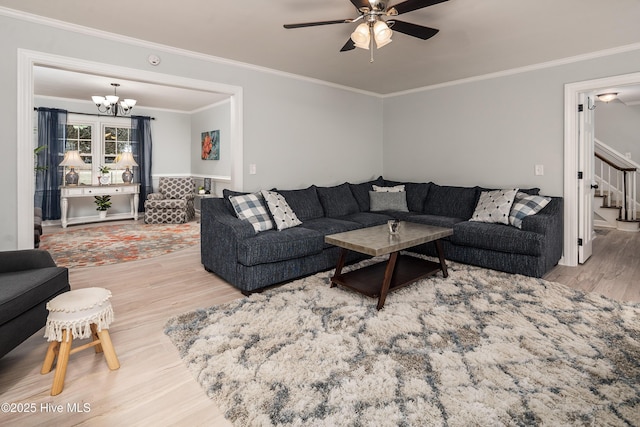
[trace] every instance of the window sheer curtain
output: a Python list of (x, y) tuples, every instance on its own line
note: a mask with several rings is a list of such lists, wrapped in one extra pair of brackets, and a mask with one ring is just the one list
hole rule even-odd
[(133, 170), (134, 176), (134, 182), (140, 183), (140, 193), (138, 209), (139, 213), (144, 210), (144, 202), (149, 194), (153, 192), (153, 184), (151, 175), (152, 167), (152, 146), (151, 123), (151, 118), (147, 116), (131, 116), (132, 145), (132, 153), (135, 159), (138, 164), (138, 168)]
[(67, 110), (39, 107), (38, 112), (38, 145), (40, 149), (36, 156), (35, 189), (34, 206), (42, 208), (43, 220), (61, 219), (60, 194), (59, 188), (63, 183), (63, 168), (59, 167), (64, 157), (66, 141), (66, 132)]

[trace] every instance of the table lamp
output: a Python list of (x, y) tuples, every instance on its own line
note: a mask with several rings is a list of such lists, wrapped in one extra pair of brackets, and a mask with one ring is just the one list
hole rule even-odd
[(76, 167), (80, 168), (86, 166), (80, 155), (79, 151), (76, 150), (66, 151), (63, 160), (59, 166), (68, 167), (70, 168), (69, 172), (65, 175), (65, 185), (70, 186), (74, 186), (78, 185), (79, 180), (79, 176), (74, 168)]
[(117, 162), (117, 168), (126, 168), (122, 175), (123, 182), (127, 184), (131, 183), (133, 179), (133, 174), (130, 168), (138, 165), (134, 159), (132, 152), (122, 152), (120, 158)]

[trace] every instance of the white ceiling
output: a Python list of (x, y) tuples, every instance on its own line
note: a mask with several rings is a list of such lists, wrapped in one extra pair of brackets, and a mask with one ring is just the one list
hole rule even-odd
[(210, 92), (192, 90), (167, 86), (163, 86), (117, 78), (78, 73), (58, 69), (35, 66), (34, 71), (34, 93), (39, 96), (43, 96), (91, 102), (91, 96), (95, 95), (106, 96), (114, 93), (111, 83), (120, 83), (116, 93), (121, 99), (128, 98), (136, 99), (138, 106), (184, 112), (192, 112), (228, 99), (228, 95)]
[[(396, 33), (391, 44), (374, 52), (375, 62), (369, 63), (369, 52), (361, 49), (340, 53), (340, 49), (348, 39), (356, 24), (341, 24), (286, 30), (282, 24), (357, 17), (356, 9), (349, 0), (272, 0), (268, 2), (256, 0), (213, 2), (209, 0), (187, 0), (159, 3), (155, 0), (114, 0), (98, 2), (82, 0), (0, 0), (0, 6), (165, 45), (291, 73), (380, 94), (387, 94), (561, 59), (640, 42), (640, 0), (453, 0), (401, 15), (400, 20), (440, 29), (440, 33), (426, 41)], [(121, 93), (137, 90), (122, 83)], [(390, 0), (391, 6), (401, 1)], [(101, 81), (106, 91), (110, 86)]]

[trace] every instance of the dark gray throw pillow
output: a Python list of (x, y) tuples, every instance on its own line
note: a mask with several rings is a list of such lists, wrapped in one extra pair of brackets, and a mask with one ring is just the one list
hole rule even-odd
[(340, 185), (332, 187), (317, 187), (317, 192), (326, 217), (333, 218), (339, 217), (356, 213), (360, 211), (358, 204), (351, 191), (348, 182)]
[(386, 211), (390, 210), (397, 211), (408, 212), (406, 192), (380, 192), (372, 191), (369, 193), (370, 203), (370, 211)]
[(384, 186), (384, 181), (382, 177), (380, 177), (374, 180), (362, 183), (356, 184), (350, 183), (349, 185), (353, 195), (357, 202), (361, 212), (369, 211), (370, 205), (369, 192), (373, 190), (373, 185)]
[(305, 189), (289, 190), (277, 190), (286, 200), (290, 207), (301, 221), (306, 221), (324, 216), (324, 212), (316, 191), (316, 187), (313, 185)]

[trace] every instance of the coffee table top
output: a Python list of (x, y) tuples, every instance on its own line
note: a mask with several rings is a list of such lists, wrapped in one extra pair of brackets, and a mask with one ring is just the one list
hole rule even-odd
[(453, 234), (453, 229), (401, 221), (399, 227), (398, 233), (394, 235), (390, 234), (387, 224), (334, 234), (325, 236), (325, 242), (340, 247), (373, 256), (383, 255), (402, 250), (425, 243), (449, 236)]

